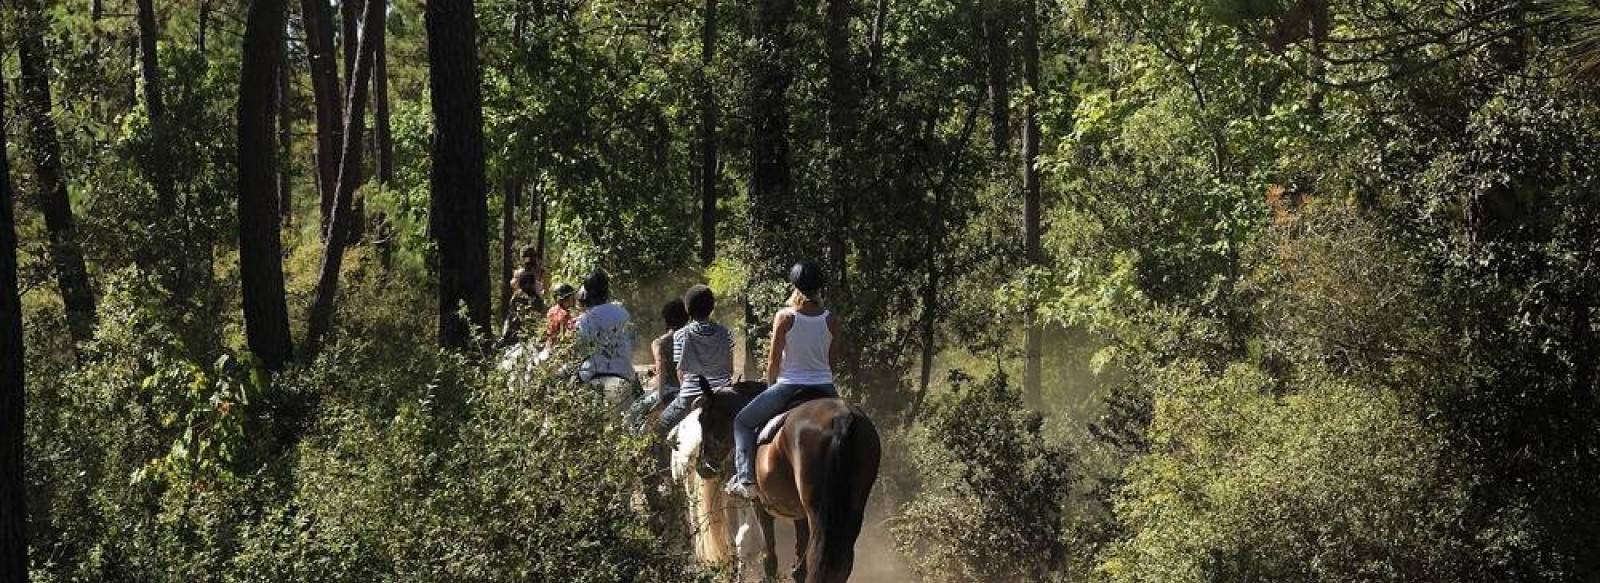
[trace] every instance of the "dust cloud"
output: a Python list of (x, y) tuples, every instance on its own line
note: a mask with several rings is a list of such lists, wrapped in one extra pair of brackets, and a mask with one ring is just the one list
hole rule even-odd
[[(850, 583), (903, 583), (915, 581), (915, 577), (908, 565), (896, 549), (886, 524), (886, 518), (878, 508), (891, 506), (874, 502), (863, 525), (863, 529), (856, 543), (854, 568), (849, 579)], [(786, 521), (779, 521), (776, 525), (776, 547), (778, 559), (778, 581), (790, 581), (789, 573), (795, 562), (795, 542), (792, 524)]]

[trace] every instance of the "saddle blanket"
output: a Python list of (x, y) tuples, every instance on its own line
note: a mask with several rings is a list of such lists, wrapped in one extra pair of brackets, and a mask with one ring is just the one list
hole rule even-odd
[(771, 442), (791, 411), (792, 409), (782, 412), (770, 419), (762, 428), (758, 434), (757, 446), (765, 445)]

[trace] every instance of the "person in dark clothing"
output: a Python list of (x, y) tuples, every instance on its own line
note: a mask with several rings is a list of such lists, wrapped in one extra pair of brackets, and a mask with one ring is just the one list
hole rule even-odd
[(500, 349), (514, 344), (523, 336), (521, 329), (528, 326), (537, 319), (532, 316), (546, 312), (543, 296), (546, 285), (546, 270), (535, 246), (526, 246), (521, 249), (520, 264), (507, 284), (512, 289), (512, 297), (503, 323), (501, 337), (495, 346)]
[(654, 390), (646, 393), (633, 403), (628, 412), (629, 425), (640, 431), (647, 415), (662, 404), (672, 402), (679, 392), (679, 377), (673, 351), (673, 334), (688, 323), (690, 318), (681, 300), (675, 299), (667, 301), (662, 307), (661, 315), (666, 327), (665, 332), (650, 343), (651, 354), (654, 361)]

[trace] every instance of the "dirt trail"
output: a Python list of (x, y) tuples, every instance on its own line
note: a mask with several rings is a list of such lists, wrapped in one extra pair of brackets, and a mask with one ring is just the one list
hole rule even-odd
[[(884, 522), (884, 517), (870, 511), (861, 534), (855, 545), (856, 557), (853, 571), (849, 581), (853, 583), (906, 583), (915, 581), (914, 575), (894, 547), (893, 541)], [(788, 574), (795, 562), (793, 525), (781, 520), (777, 525), (776, 546), (778, 557), (779, 581), (790, 581)]]

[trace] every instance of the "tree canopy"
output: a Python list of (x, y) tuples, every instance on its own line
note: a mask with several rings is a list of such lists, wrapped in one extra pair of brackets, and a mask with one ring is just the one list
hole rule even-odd
[[(739, 333), (741, 362), (763, 362), (770, 314), (786, 299), (785, 271), (800, 258), (821, 261), (847, 340), (839, 387), (885, 428), (885, 463), (866, 539), (881, 538), (871, 557), (922, 581), (1593, 581), (1600, 577), (1600, 337), (1600, 197), (1600, 9), (1588, 0), (750, 0), (404, 0), (368, 5), (356, 0), (25, 0), (1, 5), (7, 223), (0, 226), (22, 326), (4, 331), (7, 441), (4, 473), (25, 472), (27, 564), (38, 581), (493, 580), (677, 581), (715, 578), (633, 499), (654, 444), (625, 432), (551, 372), (507, 378), (485, 336), (515, 308), (496, 262), (532, 245), (557, 283), (605, 269), (641, 340), (661, 334), (653, 307), (704, 281), (723, 299), (714, 317)], [(510, 317), (538, 341), (540, 315)]]

